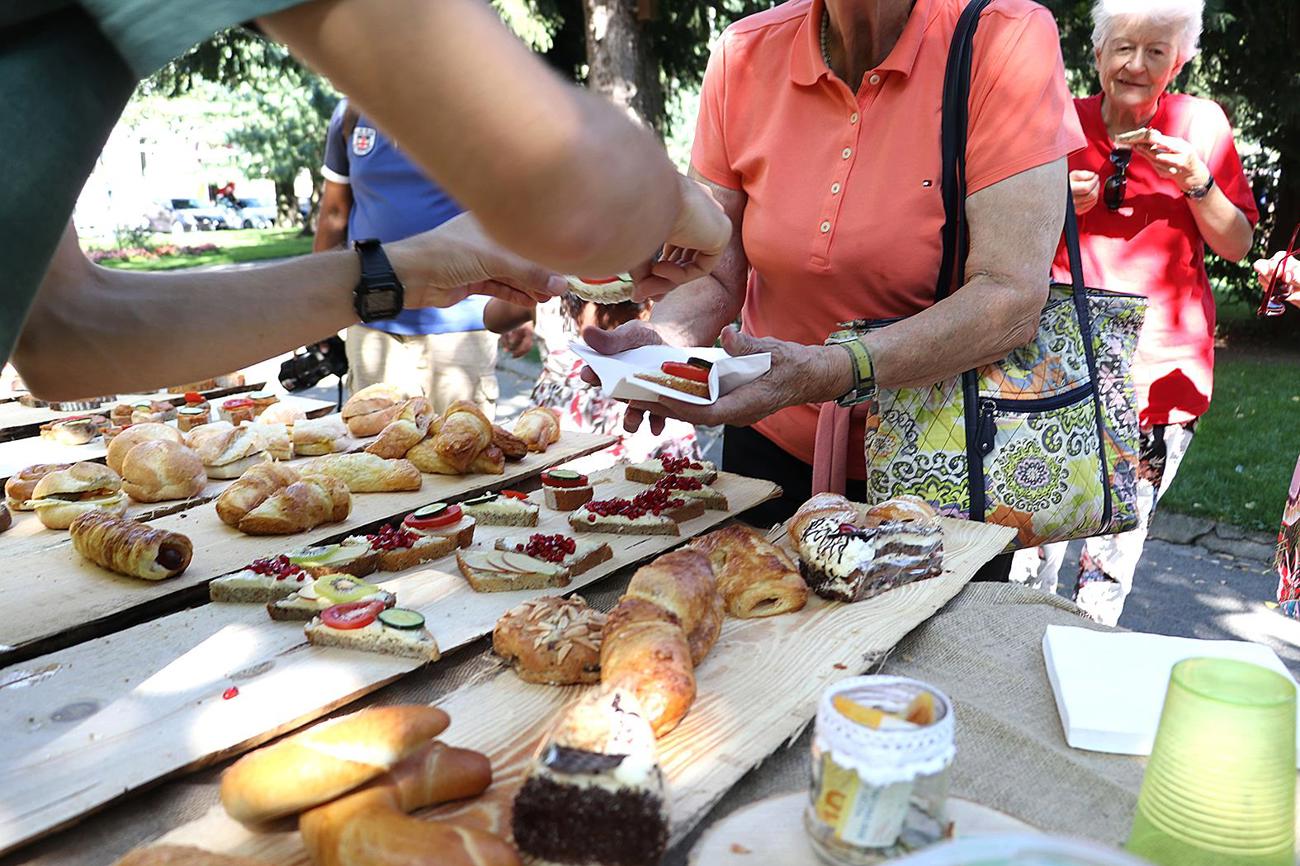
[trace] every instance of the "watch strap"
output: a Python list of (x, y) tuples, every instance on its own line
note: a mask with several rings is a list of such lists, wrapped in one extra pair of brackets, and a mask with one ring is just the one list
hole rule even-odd
[(838, 331), (831, 334), (825, 342), (829, 345), (838, 345), (848, 352), (851, 359), (854, 381), (853, 388), (837, 400), (838, 404), (845, 407), (857, 405), (874, 397), (876, 392), (873, 363), (870, 352), (858, 333), (851, 331)]
[(1196, 200), (1204, 199), (1216, 184), (1213, 174), (1209, 174), (1206, 183), (1201, 187), (1191, 190), (1184, 191), (1184, 195), (1189, 198)]
[[(404, 289), (378, 239), (370, 238), (355, 241), (353, 245), (358, 255), (361, 275), (354, 293), (354, 307), (362, 323), (392, 318), (402, 311), (404, 300)], [(377, 310), (381, 297), (389, 301)]]

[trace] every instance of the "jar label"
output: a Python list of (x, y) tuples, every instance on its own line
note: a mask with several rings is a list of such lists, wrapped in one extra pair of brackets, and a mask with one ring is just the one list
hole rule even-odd
[(830, 752), (821, 755), (820, 777), (815, 805), (816, 816), (833, 830), (835, 837), (848, 844), (876, 848), (892, 845), (900, 834), (909, 809), (913, 781), (904, 781), (881, 787), (864, 784), (855, 770), (842, 767), (833, 761)]

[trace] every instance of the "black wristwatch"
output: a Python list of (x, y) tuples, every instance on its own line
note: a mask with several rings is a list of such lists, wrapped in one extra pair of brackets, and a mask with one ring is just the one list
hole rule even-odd
[(354, 307), (361, 321), (366, 323), (395, 317), (403, 310), (404, 298), (404, 288), (377, 239), (366, 239), (353, 242), (360, 259), (361, 277), (354, 293)]

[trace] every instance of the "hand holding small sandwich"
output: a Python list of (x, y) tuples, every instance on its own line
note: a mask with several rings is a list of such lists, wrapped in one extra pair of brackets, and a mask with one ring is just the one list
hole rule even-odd
[(636, 287), (632, 300), (641, 302), (660, 299), (681, 284), (706, 276), (711, 273), (732, 236), (731, 222), (721, 206), (703, 184), (683, 175), (678, 175), (681, 197), (681, 208), (658, 261), (645, 263), (630, 270)]

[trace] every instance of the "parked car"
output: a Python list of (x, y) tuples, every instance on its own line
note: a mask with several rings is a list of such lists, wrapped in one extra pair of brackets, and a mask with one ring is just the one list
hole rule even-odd
[(200, 203), (197, 199), (189, 198), (171, 198), (170, 203), (171, 209), (183, 219), (188, 217), (201, 230), (227, 229), (237, 226), (235, 212), (230, 208), (214, 205)]
[(146, 207), (136, 227), (155, 232), (166, 232), (174, 234), (198, 230), (198, 221), (192, 214), (174, 209), (170, 202), (151, 202)]
[(252, 198), (237, 198), (238, 224), (243, 228), (248, 229), (255, 228), (262, 229), (274, 227), (277, 216), (277, 210), (275, 204), (264, 199)]

